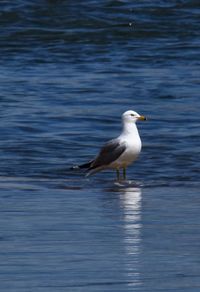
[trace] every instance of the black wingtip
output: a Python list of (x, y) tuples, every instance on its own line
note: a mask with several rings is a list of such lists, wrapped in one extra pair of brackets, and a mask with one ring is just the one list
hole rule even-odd
[(81, 168), (77, 165), (70, 167), (70, 170), (77, 170)]
[(90, 161), (90, 162), (82, 164), (83, 165), (77, 165), (70, 167), (70, 170), (74, 170), (85, 169), (89, 169), (92, 163), (92, 161)]

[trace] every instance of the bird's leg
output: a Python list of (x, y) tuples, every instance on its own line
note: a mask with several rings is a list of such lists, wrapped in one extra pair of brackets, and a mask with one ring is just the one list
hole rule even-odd
[(123, 171), (123, 179), (126, 180), (126, 168), (124, 166)]
[(119, 182), (120, 178), (120, 172), (118, 168), (116, 170), (117, 179)]

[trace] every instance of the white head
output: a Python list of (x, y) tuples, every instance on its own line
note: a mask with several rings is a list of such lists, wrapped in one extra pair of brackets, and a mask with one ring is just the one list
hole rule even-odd
[(146, 117), (144, 116), (139, 115), (137, 112), (131, 110), (127, 110), (129, 111), (124, 112), (122, 116), (122, 118), (123, 124), (132, 123), (130, 124), (135, 123), (139, 120), (144, 120), (142, 121), (146, 120)]

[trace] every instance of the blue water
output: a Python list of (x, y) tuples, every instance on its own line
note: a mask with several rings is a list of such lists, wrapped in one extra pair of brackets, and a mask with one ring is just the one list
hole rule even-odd
[[(199, 230), (200, 218), (199, 205), (200, 170), (199, 153), (199, 66), (200, 44), (199, 35), (200, 27), (199, 16), (200, 10), (198, 1), (113, 1), (20, 1), (0, 1), (0, 121), (0, 202), (0, 290), (9, 292), (46, 291), (124, 291), (200, 291)], [(69, 166), (90, 160), (107, 140), (117, 136), (121, 130), (121, 113), (130, 108), (148, 117), (148, 121), (138, 123), (143, 146), (139, 160), (128, 168), (128, 181), (121, 184), (115, 182), (115, 173), (108, 171), (86, 178), (82, 172), (69, 172)]]

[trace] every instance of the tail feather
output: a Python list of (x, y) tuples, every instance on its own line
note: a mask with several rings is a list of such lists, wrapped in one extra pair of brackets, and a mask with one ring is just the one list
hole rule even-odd
[(87, 172), (86, 177), (87, 177), (96, 173), (104, 169), (106, 167), (100, 167), (102, 166), (98, 167), (91, 167), (87, 169)]

